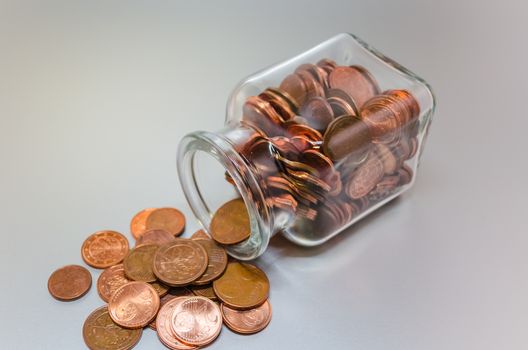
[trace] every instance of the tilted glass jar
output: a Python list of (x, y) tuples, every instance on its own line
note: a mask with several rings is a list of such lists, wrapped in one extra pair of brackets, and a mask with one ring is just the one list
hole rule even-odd
[(250, 217), (251, 235), (246, 241), (225, 247), (229, 254), (241, 260), (254, 259), (265, 251), (272, 236), (279, 232), (295, 243), (306, 246), (320, 245), (411, 187), (435, 106), (434, 95), (425, 81), (350, 34), (340, 34), (293, 58), (270, 67), (247, 78), (236, 87), (228, 101), (225, 128), (216, 132), (197, 131), (187, 135), (180, 143), (178, 154), (178, 172), (184, 193), (197, 219), (208, 231), (215, 208), (238, 195), (244, 200)]

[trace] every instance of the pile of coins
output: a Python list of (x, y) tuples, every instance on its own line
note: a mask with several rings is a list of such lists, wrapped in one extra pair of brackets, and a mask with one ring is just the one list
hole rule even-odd
[[(185, 229), (185, 217), (179, 210), (172, 208), (148, 208), (135, 215), (130, 224), (131, 233), (136, 242), (135, 247), (130, 250), (127, 238), (117, 231), (97, 231), (84, 241), (81, 250), (83, 260), (93, 268), (104, 269), (97, 280), (97, 291), (102, 300), (108, 304), (97, 309), (88, 316), (83, 327), (83, 335), (86, 345), (93, 350), (131, 349), (138, 343), (145, 327), (156, 331), (161, 342), (169, 349), (194, 349), (209, 344), (217, 338), (223, 325), (240, 334), (252, 334), (260, 331), (268, 325), (271, 319), (271, 306), (268, 300), (269, 292), (269, 281), (265, 273), (254, 265), (229, 259), (222, 244), (234, 244), (249, 237), (250, 229), (247, 211), (241, 199), (234, 199), (220, 208), (213, 217), (212, 234), (217, 241), (201, 230), (186, 238), (179, 237)], [(53, 297), (62, 301), (74, 300), (86, 294), (91, 287), (92, 279), (90, 272), (82, 266), (68, 265), (53, 272), (48, 281), (48, 290)]]
[[(411, 183), (414, 171), (405, 163), (417, 154), (420, 108), (418, 102), (410, 92), (405, 90), (388, 90), (382, 92), (375, 78), (362, 66), (340, 66), (330, 59), (324, 59), (314, 64), (302, 64), (282, 81), (279, 87), (269, 87), (257, 96), (250, 96), (244, 103), (241, 123), (253, 130), (253, 134), (235, 147), (254, 169), (267, 196), (267, 204), (279, 211), (287, 211), (296, 221), (294, 225), (302, 227), (306, 235), (324, 237), (351, 221), (368, 208), (398, 192), (401, 187)], [(226, 175), (227, 181), (233, 181)]]

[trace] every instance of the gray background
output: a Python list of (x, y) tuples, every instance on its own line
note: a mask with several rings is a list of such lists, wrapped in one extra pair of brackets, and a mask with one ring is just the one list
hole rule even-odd
[[(145, 207), (169, 205), (181, 208), (188, 216), (187, 235), (198, 228), (185, 202), (176, 177), (175, 156), (178, 142), (185, 133), (199, 129), (216, 130), (222, 126), (226, 99), (233, 86), (246, 75), (304, 50), (342, 31), (352, 32), (422, 76), (434, 87), (439, 103), (415, 187), (396, 201), (319, 248), (299, 248), (278, 237), (258, 263), (269, 274), (274, 317), (268, 329), (254, 336), (240, 337), (225, 329), (210, 349), (526, 349), (528, 343), (527, 170), (526, 65), (528, 61), (526, 7), (515, 1), (318, 1), (215, 2), (211, 5), (171, 1), (15, 1), (0, 1), (0, 233), (0, 343), (1, 349), (82, 349), (81, 327), (87, 314), (102, 303), (94, 287), (85, 298), (71, 303), (59, 303), (47, 295), (47, 276), (58, 266), (81, 262), (80, 247), (87, 234), (107, 227), (127, 233), (132, 214)], [(137, 349), (162, 348), (153, 332), (147, 329)], [(99, 272), (91, 269), (95, 281)]]

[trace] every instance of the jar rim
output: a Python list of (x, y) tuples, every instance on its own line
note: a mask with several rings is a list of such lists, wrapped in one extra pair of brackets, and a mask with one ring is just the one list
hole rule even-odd
[(250, 238), (238, 244), (224, 246), (229, 255), (240, 260), (252, 260), (261, 255), (266, 249), (272, 234), (273, 218), (265, 201), (265, 196), (258, 182), (248, 164), (234, 148), (232, 144), (219, 133), (214, 133), (203, 131), (198, 131), (186, 135), (181, 141), (178, 148), (177, 167), (181, 186), (185, 196), (195, 216), (204, 229), (208, 231), (213, 214), (208, 207), (197, 183), (195, 173), (196, 169), (194, 160), (197, 152), (203, 152), (219, 162), (232, 178), (239, 193), (245, 204), (249, 214), (251, 230)]

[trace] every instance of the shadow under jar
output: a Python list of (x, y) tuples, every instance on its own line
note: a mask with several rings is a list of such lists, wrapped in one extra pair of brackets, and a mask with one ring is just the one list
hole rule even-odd
[(289, 60), (272, 66), (247, 78), (236, 87), (228, 101), (225, 127), (215, 133), (200, 131), (189, 134), (180, 142), (178, 154), (178, 172), (184, 193), (195, 215), (205, 229), (209, 230), (214, 210), (232, 198), (241, 197), (247, 208), (250, 224), (250, 237), (241, 243), (226, 246), (228, 253), (241, 260), (254, 259), (264, 252), (272, 236), (279, 232), (292, 241), (303, 246), (311, 246), (323, 243), (411, 187), (435, 106), (434, 95), (425, 81), (350, 34), (340, 34)]

